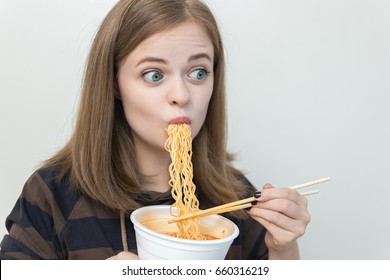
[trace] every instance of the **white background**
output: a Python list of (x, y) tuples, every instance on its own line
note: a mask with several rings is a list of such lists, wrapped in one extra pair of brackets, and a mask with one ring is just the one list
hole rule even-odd
[[(251, 181), (260, 188), (267, 182), (279, 186), (288, 186), (328, 176), (332, 177), (332, 181), (312, 188), (320, 189), (320, 194), (308, 198), (312, 220), (304, 237), (299, 240), (303, 259), (390, 259), (390, 125), (390, 1), (368, 0), (242, 0), (208, 0), (220, 24), (227, 53), (227, 80), (229, 123), (229, 149), (238, 155), (237, 166), (244, 170)], [(50, 156), (66, 142), (72, 130), (85, 59), (94, 33), (104, 16), (114, 4), (115, 0), (0, 0), (0, 240), (6, 232), (4, 222), (19, 195), (24, 183), (40, 162)]]

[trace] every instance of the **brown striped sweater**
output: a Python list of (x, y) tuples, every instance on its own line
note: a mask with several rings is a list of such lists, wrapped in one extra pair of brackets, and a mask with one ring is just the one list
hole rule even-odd
[[(67, 177), (59, 183), (55, 178), (56, 170), (48, 168), (37, 171), (28, 179), (16, 204), (6, 221), (6, 226), (9, 234), (5, 235), (0, 246), (0, 259), (106, 259), (123, 250), (119, 214), (114, 212), (88, 197), (70, 189)], [(239, 220), (226, 216), (238, 225), (240, 234), (233, 243), (225, 259), (266, 259), (269, 254), (264, 242), (265, 229), (251, 218)], [(164, 193), (148, 192), (141, 195), (138, 200), (144, 205), (172, 204), (173, 200), (169, 192)], [(134, 230), (130, 219), (126, 219), (127, 238), (129, 251), (137, 253)], [(255, 190), (248, 181), (248, 195)], [(200, 205), (204, 205), (200, 199)], [(214, 205), (206, 205), (210, 207)]]

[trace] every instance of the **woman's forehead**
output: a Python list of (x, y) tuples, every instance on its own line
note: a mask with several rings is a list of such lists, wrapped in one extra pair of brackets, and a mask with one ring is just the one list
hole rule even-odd
[(213, 45), (209, 36), (205, 29), (199, 24), (192, 21), (188, 21), (171, 28), (157, 33), (147, 38), (138, 45), (129, 56), (134, 57), (152, 57), (164, 59), (164, 57), (187, 56), (187, 60), (203, 58), (208, 59), (212, 61), (214, 49), (213, 50)]

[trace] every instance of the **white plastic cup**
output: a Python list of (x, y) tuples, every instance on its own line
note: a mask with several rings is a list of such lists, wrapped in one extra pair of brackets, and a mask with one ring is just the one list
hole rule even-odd
[(233, 222), (226, 218), (219, 215), (212, 215), (201, 218), (199, 225), (201, 233), (210, 235), (219, 238), (214, 240), (194, 240), (178, 238), (164, 234), (171, 232), (177, 232), (177, 228), (176, 223), (169, 224), (167, 221), (173, 218), (170, 213), (170, 205), (157, 205), (139, 208), (132, 213), (130, 218), (134, 226), (138, 251), (138, 255), (141, 260), (154, 260), (158, 259), (175, 260), (223, 260), (225, 257), (233, 241), (239, 235), (239, 229)]

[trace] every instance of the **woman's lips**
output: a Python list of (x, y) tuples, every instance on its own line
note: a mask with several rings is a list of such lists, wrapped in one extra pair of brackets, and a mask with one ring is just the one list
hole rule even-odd
[(177, 117), (169, 121), (169, 124), (190, 124), (191, 122), (189, 118), (187, 117), (179, 116), (181, 117)]

